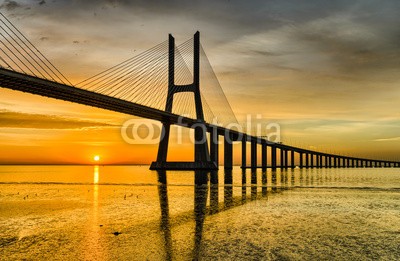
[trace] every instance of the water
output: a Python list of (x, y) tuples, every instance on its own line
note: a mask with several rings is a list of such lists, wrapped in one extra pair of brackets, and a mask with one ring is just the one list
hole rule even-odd
[(258, 170), (254, 174), (248, 169), (244, 175), (238, 167), (231, 172), (206, 173), (182, 172), (157, 172), (148, 170), (148, 166), (0, 166), (0, 260), (36, 259), (67, 260), (196, 260), (302, 260), (306, 259), (351, 260), (400, 260), (400, 169), (299, 169), (275, 172)]

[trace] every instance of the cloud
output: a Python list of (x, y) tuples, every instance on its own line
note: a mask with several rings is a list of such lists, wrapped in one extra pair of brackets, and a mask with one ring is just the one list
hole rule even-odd
[(3, 2), (4, 3), (0, 5), (0, 9), (4, 9), (8, 11), (11, 11), (21, 6), (20, 4), (19, 4), (15, 1), (10, 0), (6, 0)]
[(69, 118), (58, 116), (51, 115), (33, 114), (26, 113), (16, 112), (5, 110), (0, 110), (0, 128), (23, 128), (46, 129), (78, 129), (100, 127), (109, 127), (116, 126), (111, 124), (100, 122), (81, 120), (74, 118)]
[(373, 141), (382, 142), (398, 141), (400, 141), (400, 137), (395, 137), (391, 138), (382, 138), (373, 140)]

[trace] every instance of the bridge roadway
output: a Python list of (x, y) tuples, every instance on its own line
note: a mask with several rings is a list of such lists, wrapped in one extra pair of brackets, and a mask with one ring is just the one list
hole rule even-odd
[[(127, 101), (64, 84), (28, 75), (2, 68), (0, 68), (0, 87), (29, 93), (72, 102), (91, 106), (104, 109), (154, 120), (191, 128), (199, 123), (197, 120), (181, 116)], [(231, 129), (227, 129), (223, 127), (205, 123), (208, 132), (217, 131), (219, 136), (230, 136), (231, 140), (241, 141), (243, 139), (248, 142), (274, 147), (281, 150), (297, 152), (301, 154), (335, 158), (358, 161), (358, 160), (391, 164), (398, 166), (398, 162), (394, 161), (385, 161), (336, 155), (299, 148), (279, 143), (272, 142), (262, 138), (242, 133)]]

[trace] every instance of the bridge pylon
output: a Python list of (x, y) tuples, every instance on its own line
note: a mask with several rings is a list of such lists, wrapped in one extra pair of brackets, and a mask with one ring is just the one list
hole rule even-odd
[(154, 170), (158, 170), (162, 169), (167, 170), (195, 170), (204, 169), (206, 170), (219, 169), (216, 163), (210, 159), (210, 157), (207, 140), (207, 129), (205, 123), (203, 110), (200, 91), (200, 33), (197, 31), (194, 36), (193, 78), (193, 83), (185, 85), (175, 85), (175, 39), (170, 33), (169, 37), (168, 84), (168, 91), (165, 110), (167, 112), (172, 113), (174, 94), (182, 92), (194, 92), (194, 97), (197, 122), (193, 127), (195, 131), (194, 136), (195, 143), (194, 148), (194, 162), (168, 162), (167, 159), (169, 138), (171, 122), (166, 121), (162, 123), (162, 130), (157, 157), (157, 161), (151, 163), (150, 169)]

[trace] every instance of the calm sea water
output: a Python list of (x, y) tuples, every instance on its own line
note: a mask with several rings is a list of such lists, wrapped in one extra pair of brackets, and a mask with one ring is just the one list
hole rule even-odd
[(272, 172), (259, 170), (242, 172), (238, 167), (230, 172), (221, 171), (214, 173), (186, 171), (176, 172), (172, 171), (162, 172), (150, 171), (147, 166), (0, 166), (0, 260), (34, 259), (67, 260), (231, 260), (395, 260), (400, 260), (400, 169), (300, 169)]

